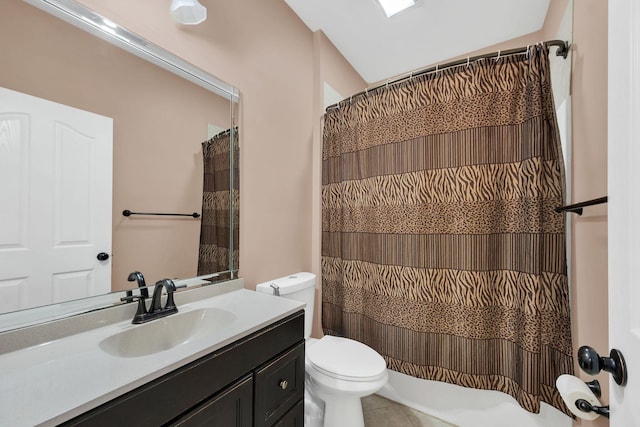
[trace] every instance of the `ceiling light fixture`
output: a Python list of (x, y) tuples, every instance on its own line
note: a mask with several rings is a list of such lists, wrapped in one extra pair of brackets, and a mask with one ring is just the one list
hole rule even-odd
[(207, 9), (196, 0), (171, 0), (170, 13), (174, 20), (181, 24), (188, 25), (196, 25), (206, 20), (207, 16)]
[(415, 0), (377, 0), (384, 10), (385, 13), (388, 18), (406, 9), (415, 5)]

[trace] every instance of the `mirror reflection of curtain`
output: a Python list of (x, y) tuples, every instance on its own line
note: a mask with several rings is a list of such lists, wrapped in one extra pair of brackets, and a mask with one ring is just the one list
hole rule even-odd
[[(238, 137), (237, 128), (232, 128), (218, 134), (202, 143), (204, 170), (202, 211), (198, 267), (197, 276), (218, 272), (238, 269), (238, 231), (239, 227), (238, 186), (239, 171), (238, 166)], [(229, 211), (231, 197), (234, 201), (233, 214)], [(233, 241), (230, 237), (233, 228)], [(231, 153), (233, 153), (233, 164), (231, 160)]]

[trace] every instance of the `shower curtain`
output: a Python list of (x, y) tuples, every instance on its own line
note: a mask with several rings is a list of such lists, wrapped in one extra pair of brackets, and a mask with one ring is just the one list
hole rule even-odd
[[(238, 269), (239, 200), (238, 137), (237, 128), (232, 128), (218, 134), (202, 144), (204, 169), (202, 211), (198, 267), (197, 275), (201, 275)], [(233, 153), (233, 182), (230, 172), (232, 166), (230, 160)], [(231, 229), (233, 229), (233, 242), (231, 238)], [(230, 206), (234, 208), (230, 213)]]
[(573, 372), (566, 260), (564, 215), (553, 211), (564, 202), (564, 170), (551, 89), (548, 48), (536, 45), (526, 54), (485, 60), (408, 79), (402, 83), (354, 97), (326, 112), (323, 139), (322, 202), (322, 318), (324, 333), (349, 337), (368, 344), (384, 356), (389, 368), (416, 377), (482, 389), (497, 390), (510, 394), (528, 411), (539, 412), (541, 400), (567, 412), (554, 384), (558, 375)]

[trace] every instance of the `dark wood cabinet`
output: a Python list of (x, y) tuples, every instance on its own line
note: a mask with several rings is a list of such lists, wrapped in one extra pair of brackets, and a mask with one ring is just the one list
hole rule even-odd
[(294, 407), (289, 410), (284, 416), (273, 425), (273, 427), (300, 427), (304, 425), (304, 402), (305, 401), (301, 400), (296, 403)]
[(197, 407), (182, 416), (175, 422), (170, 423), (171, 427), (249, 427), (253, 426), (253, 379), (251, 375), (240, 380)]
[(288, 412), (291, 407), (304, 396), (304, 343), (296, 346), (255, 371), (254, 382), (256, 400), (255, 401), (255, 427), (261, 427), (271, 426)]
[(161, 426), (273, 426), (303, 426), (304, 368), (304, 312), (300, 311), (180, 368), (133, 390), (63, 424), (65, 426), (103, 426), (128, 425), (156, 427)]

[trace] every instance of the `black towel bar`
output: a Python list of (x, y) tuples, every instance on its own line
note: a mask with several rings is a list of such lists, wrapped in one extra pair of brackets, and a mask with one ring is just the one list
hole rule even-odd
[(125, 210), (122, 212), (123, 216), (124, 216), (128, 217), (132, 215), (146, 215), (167, 216), (175, 216), (188, 217), (199, 218), (200, 216), (201, 215), (195, 212), (191, 214), (168, 213), (155, 213), (137, 212), (133, 212), (129, 210)]
[(583, 207), (607, 203), (609, 197), (606, 196), (599, 198), (579, 203), (560, 207), (555, 208), (556, 213), (561, 213), (565, 211), (575, 213), (582, 216), (583, 211)]

